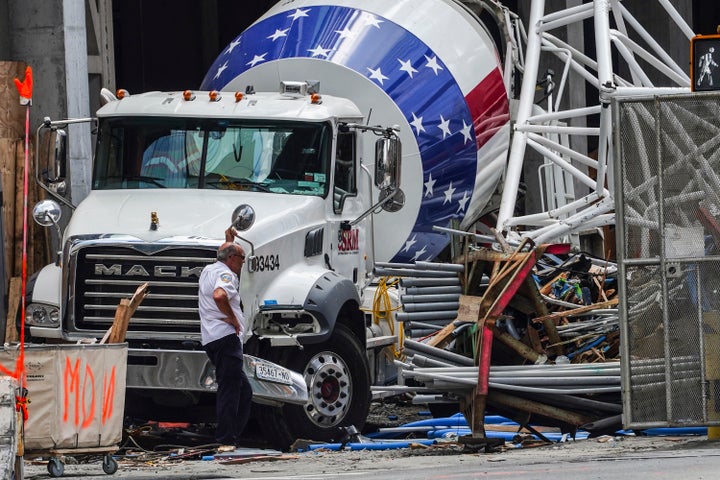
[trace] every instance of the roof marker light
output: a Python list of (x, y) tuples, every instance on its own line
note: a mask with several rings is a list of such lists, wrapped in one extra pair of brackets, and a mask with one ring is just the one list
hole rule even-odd
[(213, 90), (208, 93), (210, 101), (215, 102), (219, 101), (221, 98), (221, 96), (219, 92), (215, 90)]
[(244, 95), (242, 92), (238, 91), (236, 92), (235, 93), (235, 100), (236, 102), (240, 102), (243, 99)]
[(185, 90), (183, 93), (183, 99), (186, 101), (192, 101), (196, 98), (194, 94), (191, 90)]
[(127, 90), (123, 89), (118, 89), (116, 92), (116, 98), (118, 99), (122, 99), (131, 95), (129, 93)]
[(322, 102), (322, 98), (320, 94), (314, 93), (310, 97), (312, 105), (313, 104), (321, 104)]

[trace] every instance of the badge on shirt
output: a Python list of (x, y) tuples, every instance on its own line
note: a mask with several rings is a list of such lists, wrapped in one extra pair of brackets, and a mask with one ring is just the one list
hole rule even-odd
[(222, 273), (220, 276), (220, 280), (221, 280), (226, 283), (231, 283), (232, 278), (230, 273)]

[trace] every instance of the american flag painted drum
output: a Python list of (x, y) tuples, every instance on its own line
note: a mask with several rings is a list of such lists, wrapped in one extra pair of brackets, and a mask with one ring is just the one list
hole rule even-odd
[(405, 195), (405, 206), (399, 213), (379, 213), (374, 219), (376, 232), (388, 229), (397, 233), (375, 244), (376, 261), (409, 262), (434, 259), (449, 242), (448, 235), (432, 231), (433, 225), (448, 226), (452, 219), (462, 220), (464, 226), (477, 220), (502, 176), (509, 142), (509, 108), (499, 57), (488, 33), (462, 6), (443, 0), (371, 1), (355, 0), (336, 5), (313, 1), (280, 2), (230, 43), (215, 60), (202, 83), (202, 90), (244, 90), (248, 84), (259, 90), (275, 90), (282, 80), (319, 80), (322, 94), (351, 98), (371, 124), (398, 125), (403, 146), (402, 189)]

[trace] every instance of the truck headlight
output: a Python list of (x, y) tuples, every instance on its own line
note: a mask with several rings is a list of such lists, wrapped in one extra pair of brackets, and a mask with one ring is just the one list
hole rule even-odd
[(25, 321), (27, 325), (47, 327), (58, 327), (60, 324), (60, 319), (59, 308), (55, 306), (36, 303), (34, 303), (27, 306), (26, 309)]

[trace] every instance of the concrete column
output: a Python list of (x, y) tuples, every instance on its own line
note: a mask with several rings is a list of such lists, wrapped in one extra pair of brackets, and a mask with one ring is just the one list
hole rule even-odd
[[(63, 31), (65, 39), (65, 78), (66, 84), (67, 114), (68, 118), (82, 118), (89, 117), (88, 67), (85, 12), (85, 0), (63, 0)], [(91, 133), (90, 124), (78, 124), (69, 126), (68, 131), (70, 140), (68, 146), (71, 196), (73, 203), (77, 204), (88, 195), (90, 188), (92, 154)]]
[(7, 0), (0, 0), (0, 61), (10, 59), (10, 46), (9, 25), (9, 21)]

